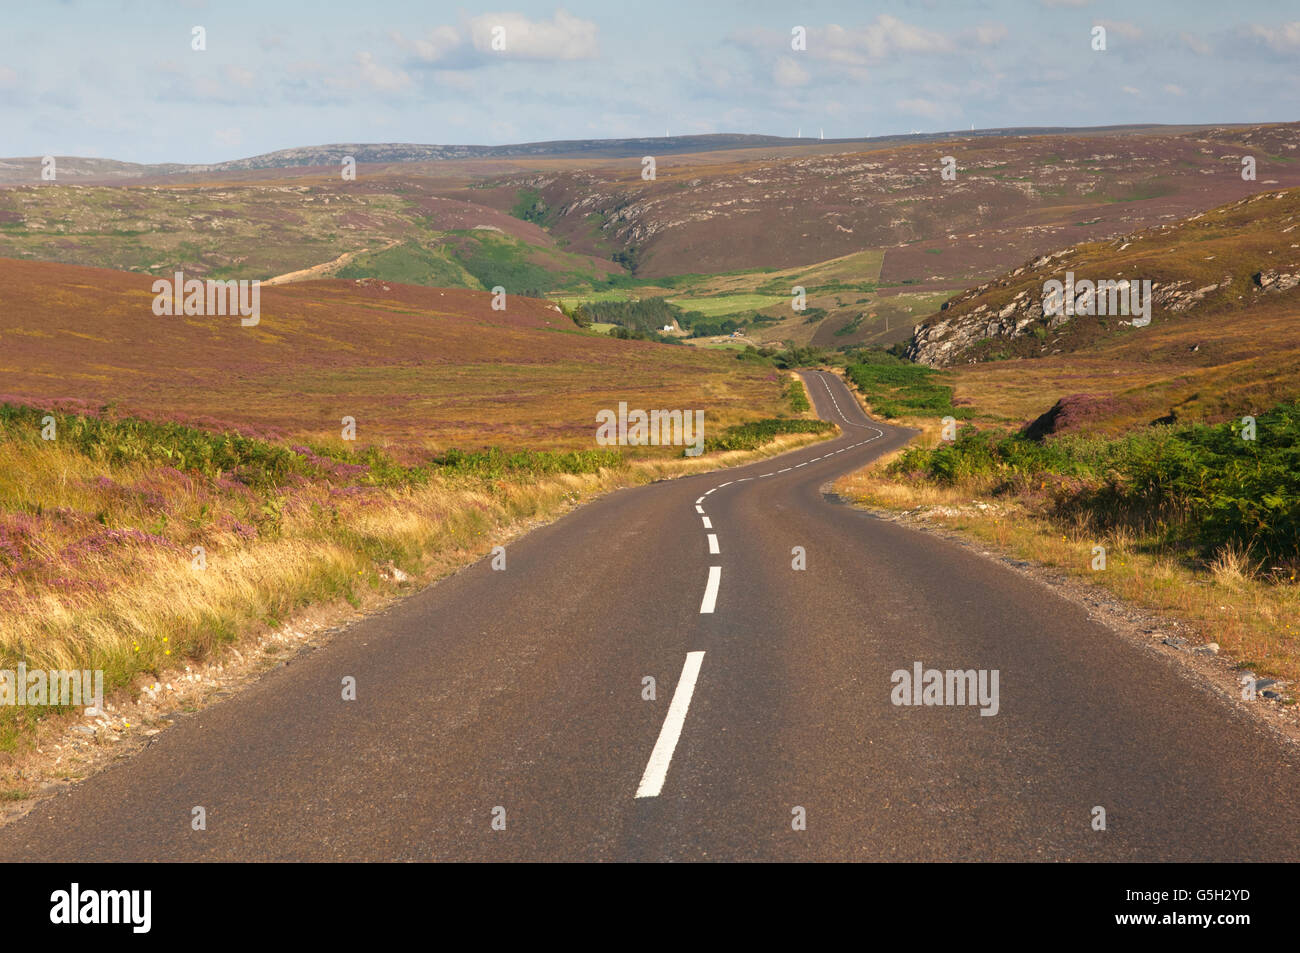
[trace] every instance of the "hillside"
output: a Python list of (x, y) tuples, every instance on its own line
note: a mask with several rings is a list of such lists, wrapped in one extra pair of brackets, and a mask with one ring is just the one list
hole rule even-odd
[[(945, 368), (960, 405), (972, 408), (984, 420), (1024, 425), (1051, 410), (1050, 431), (1081, 429), (1113, 433), (1157, 421), (1218, 421), (1249, 414), (1300, 396), (1300, 190), (1263, 193), (1184, 220), (1105, 242), (1069, 247), (1038, 259), (956, 297), (918, 327), (906, 353), (922, 365)], [(1129, 317), (1044, 314), (1044, 281), (1061, 280), (1068, 271), (1079, 279), (1152, 280), (1151, 323), (1134, 327)]]
[(1294, 234), (1300, 221), (1300, 190), (1262, 193), (1178, 222), (1126, 235), (1104, 243), (1085, 243), (1044, 255), (1003, 276), (950, 299), (939, 315), (926, 320), (917, 330), (907, 353), (916, 361), (933, 366), (1010, 357), (1028, 357), (1079, 350), (1111, 335), (1138, 331), (1117, 315), (1088, 315), (1085, 310), (1101, 310), (1101, 302), (1091, 307), (1086, 292), (1081, 292), (1072, 313), (1052, 314), (1051, 297), (1043, 285), (1073, 275), (1073, 281), (1151, 281), (1151, 325), (1195, 316), (1218, 315), (1223, 323), (1241, 320), (1241, 312), (1276, 297), (1294, 301), (1300, 273), (1300, 235)]
[[(643, 180), (637, 161), (509, 176), (479, 190), (477, 201), (508, 208), (521, 192), (535, 193), (534, 214), (575, 250), (600, 255), (625, 252), (641, 276), (806, 265), (870, 248), (884, 249), (882, 281), (967, 282), (989, 276), (1045, 249), (1124, 233), (1171, 218), (1180, 218), (1258, 190), (1267, 184), (1300, 186), (1300, 124), (1248, 127), (1218, 127), (1176, 132), (1082, 132), (1075, 134), (993, 137), (956, 134), (940, 142), (900, 142), (874, 148), (820, 150), (812, 156), (776, 157), (757, 152), (731, 153), (712, 163), (695, 156), (660, 158), (654, 182)], [(1259, 182), (1242, 182), (1240, 156), (1257, 155)], [(956, 159), (956, 179), (944, 181), (939, 170), (944, 154)]]
[(343, 416), (357, 419), (357, 444), (383, 446), (404, 458), (453, 447), (475, 449), (491, 445), (535, 449), (591, 448), (596, 412), (625, 400), (635, 406), (704, 409), (711, 429), (786, 409), (782, 383), (773, 370), (703, 351), (608, 338), (581, 332), (549, 302), (508, 296), (506, 311), (492, 311), (488, 292), (428, 289), (366, 280), (324, 280), (261, 289), (261, 323), (244, 328), (237, 317), (155, 317), (150, 278), (129, 273), (0, 259), (6, 306), (0, 313), (0, 401), (91, 412), (110, 404), (114, 415), (176, 420), (211, 429), (231, 428), (275, 439), (337, 441)]
[[(715, 136), (534, 144), (516, 147), (481, 147), (359, 146), (357, 180), (343, 182), (326, 147), (296, 150), (113, 185), (49, 183), (0, 189), (0, 256), (167, 275), (294, 281), (333, 277), (480, 290), (502, 285), (512, 294), (550, 295), (573, 303), (607, 296), (670, 299), (693, 343), (731, 344), (731, 331), (742, 331), (741, 342), (838, 348), (903, 342), (920, 319), (963, 290), (1061, 248), (1110, 240), (1281, 186), (1300, 186), (1300, 125), (1275, 125), (944, 134), (855, 142)], [(655, 181), (641, 179), (641, 150), (658, 156)], [(1240, 179), (1241, 156), (1256, 156), (1258, 180)], [(804, 312), (790, 307), (795, 285), (808, 294)], [(956, 161), (953, 182), (939, 174), (944, 154)]]

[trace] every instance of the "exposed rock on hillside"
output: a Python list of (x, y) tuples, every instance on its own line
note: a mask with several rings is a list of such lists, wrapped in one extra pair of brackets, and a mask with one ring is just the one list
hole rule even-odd
[[(1300, 263), (1300, 244), (1291, 240), (1290, 232), (1300, 224), (1300, 190), (1258, 194), (1172, 225), (1164, 225), (1104, 242), (1075, 245), (1035, 259), (1009, 273), (948, 300), (937, 315), (917, 326), (906, 353), (911, 360), (934, 367), (1001, 357), (1029, 357), (1074, 350), (1126, 326), (1144, 326), (1146, 316), (1158, 322), (1206, 306), (1228, 309), (1246, 306), (1259, 294), (1288, 292), (1300, 286), (1300, 264), (1255, 270), (1237, 263), (1244, 256), (1249, 264), (1272, 257)], [(1141, 316), (1122, 306), (1130, 291), (1141, 291), (1143, 281), (1150, 281), (1150, 312)], [(1048, 282), (1065, 282), (1068, 274), (1074, 283), (1073, 306), (1054, 307), (1060, 299), (1048, 292)]]

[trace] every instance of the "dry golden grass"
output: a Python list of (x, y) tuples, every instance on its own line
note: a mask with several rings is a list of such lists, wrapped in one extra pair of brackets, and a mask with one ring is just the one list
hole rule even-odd
[[(1239, 550), (1221, 550), (1208, 573), (1166, 554), (1151, 551), (1122, 529), (1097, 534), (1084, 524), (1063, 525), (1027, 508), (1015, 499), (992, 498), (990, 486), (977, 484), (949, 487), (895, 480), (885, 473), (887, 460), (843, 477), (835, 486), (840, 495), (861, 505), (894, 511), (933, 506), (926, 521), (991, 544), (1014, 556), (1061, 570), (1074, 577), (1103, 587), (1128, 604), (1159, 612), (1192, 625), (1242, 667), (1290, 680), (1300, 679), (1300, 586), (1260, 577)], [(1093, 571), (1093, 546), (1106, 546), (1106, 570)], [(995, 501), (999, 509), (983, 511), (971, 505), (974, 500)], [(944, 506), (957, 512), (944, 516)]]
[[(431, 581), (482, 556), (536, 521), (555, 518), (574, 504), (614, 489), (763, 458), (821, 439), (810, 434), (780, 437), (759, 451), (713, 454), (706, 458), (653, 458), (593, 474), (527, 475), (499, 479), (439, 474), (423, 486), (366, 489), (356, 495), (340, 495), (327, 484), (297, 486), (271, 529), (250, 537), (242, 520), (268, 499), (242, 490), (216, 494), (202, 479), (176, 474), (167, 488), (167, 520), (202, 527), (191, 535), (132, 537), (103, 548), (77, 548), (87, 529), (83, 524), (45, 526), (37, 545), (49, 568), (36, 578), (9, 574), (0, 586), (0, 657), (8, 668), (21, 658), (31, 668), (103, 668), (107, 690), (157, 678), (191, 660), (210, 660), (260, 626), (279, 623), (307, 605), (360, 604), (365, 596), (398, 590), (386, 571), (389, 563), (421, 582)], [(163, 511), (139, 492), (158, 472), (142, 466), (105, 466), (54, 444), (35, 453), (0, 442), (0, 508), (18, 514), (36, 512), (85, 513), (99, 507), (111, 526), (146, 526)], [(18, 747), (29, 737), (33, 710), (12, 708), (0, 714), (0, 750)], [(200, 539), (205, 550), (205, 567), (196, 569), (189, 542)], [(0, 531), (20, 525), (9, 518)]]

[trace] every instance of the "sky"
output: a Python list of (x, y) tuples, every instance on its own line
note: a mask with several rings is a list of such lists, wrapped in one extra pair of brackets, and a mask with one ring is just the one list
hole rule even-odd
[[(81, 155), (141, 162), (218, 162), (296, 146), (364, 142), (494, 144), (563, 139), (617, 138), (726, 132), (845, 138), (992, 127), (1295, 121), (1300, 118), (1300, 8), (1298, 0), (825, 0), (655, 0), (537, 0), (468, 5), (427, 0), (0, 0), (0, 156)], [(1105, 28), (1105, 50), (1093, 50), (1095, 28)], [(806, 49), (793, 49), (802, 27)]]

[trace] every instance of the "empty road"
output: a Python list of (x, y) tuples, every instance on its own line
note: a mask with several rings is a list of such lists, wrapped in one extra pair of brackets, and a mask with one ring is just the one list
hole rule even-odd
[[(804, 375), (819, 414), (842, 425), (842, 437), (756, 464), (614, 492), (509, 545), (505, 572), (485, 560), (347, 629), (237, 695), (178, 721), (141, 753), (43, 803), (0, 831), (2, 860), (1096, 860), (1300, 860), (1300, 776), (1296, 756), (1248, 717), (1183, 676), (1176, 661), (1134, 647), (1040, 584), (959, 546), (826, 500), (825, 483), (906, 442), (908, 432), (868, 420), (838, 377), (809, 371)], [(995, 704), (899, 705), (893, 672), (931, 669), (997, 673)], [(191, 830), (193, 807), (206, 808), (207, 830)], [(343, 701), (341, 684), (355, 677), (357, 700)], [(1095, 807), (1106, 809), (1106, 830), (1092, 829)]]

